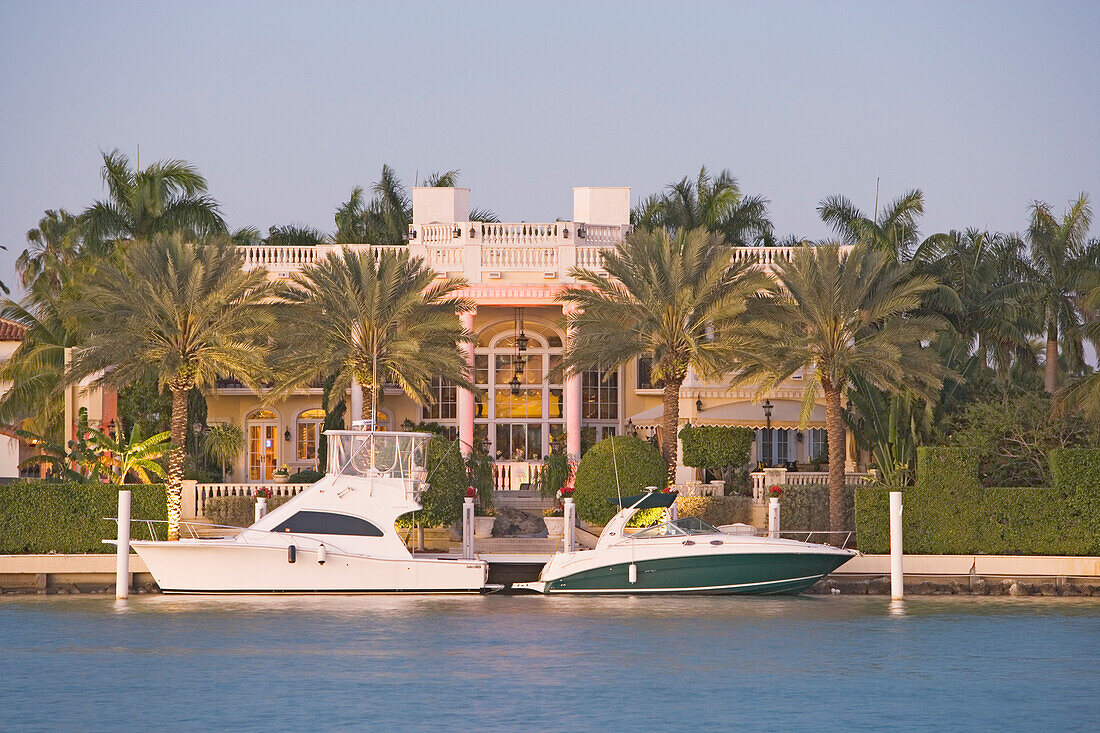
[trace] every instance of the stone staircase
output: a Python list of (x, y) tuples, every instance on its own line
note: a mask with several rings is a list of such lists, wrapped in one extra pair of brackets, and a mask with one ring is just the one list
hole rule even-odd
[(505, 490), (503, 491), (493, 491), (494, 507), (507, 506), (538, 516), (543, 516), (543, 510), (552, 509), (556, 506), (556, 500), (543, 498), (537, 490)]

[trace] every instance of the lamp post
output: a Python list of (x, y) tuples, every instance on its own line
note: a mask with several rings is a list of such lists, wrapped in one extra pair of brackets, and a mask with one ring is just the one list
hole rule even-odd
[(773, 406), (769, 399), (766, 399), (763, 404), (763, 411), (765, 416), (767, 429), (770, 431), (771, 427), (771, 419), (773, 408)]

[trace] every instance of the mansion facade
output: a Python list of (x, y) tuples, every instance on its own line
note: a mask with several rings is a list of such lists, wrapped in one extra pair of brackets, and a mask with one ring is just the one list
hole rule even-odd
[[(434, 385), (435, 401), (421, 407), (397, 388), (386, 388), (377, 414), (381, 429), (400, 429), (405, 422), (437, 422), (468, 451), (473, 447), (497, 457), (500, 488), (518, 488), (531, 481), (543, 457), (557, 451), (579, 456), (599, 439), (628, 432), (652, 438), (661, 422), (661, 391), (650, 381), (648, 360), (640, 359), (610, 374), (596, 370), (565, 376), (560, 364), (569, 336), (558, 292), (572, 281), (568, 273), (574, 265), (599, 270), (601, 251), (616, 246), (630, 231), (630, 189), (625, 187), (575, 187), (573, 219), (539, 223), (483, 223), (469, 220), (469, 188), (413, 188), (413, 221), (405, 248), (442, 276), (462, 276), (470, 285), (458, 294), (475, 302), (476, 310), (462, 314), (463, 325), (475, 335), (475, 342), (466, 346), (470, 374), (482, 393), (478, 396), (439, 379)], [(797, 430), (804, 386), (799, 374), (759, 403), (751, 386), (733, 389), (726, 383), (703, 383), (690, 374), (680, 393), (680, 423), (745, 426), (756, 430), (752, 460), (775, 465), (794, 460), (804, 465), (825, 452), (824, 400), (815, 407), (808, 430)], [(263, 406), (253, 391), (227, 380), (208, 395), (208, 422), (233, 422), (243, 427), (248, 449), (231, 468), (234, 482), (265, 482), (283, 464), (293, 471), (317, 467), (317, 446), (323, 418), (320, 388), (304, 389), (276, 405)], [(246, 269), (265, 268), (272, 279), (284, 279), (338, 247), (371, 248), (371, 244), (347, 245), (242, 247)], [(790, 253), (790, 249), (745, 247), (735, 250), (735, 258), (749, 259), (765, 269)], [(681, 466), (677, 472), (677, 483), (699, 479), (697, 469)], [(855, 471), (856, 452), (850, 447), (845, 466)]]

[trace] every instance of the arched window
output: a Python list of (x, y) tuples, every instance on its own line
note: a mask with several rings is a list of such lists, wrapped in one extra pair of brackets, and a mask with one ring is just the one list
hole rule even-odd
[(298, 415), (296, 424), (297, 444), (297, 461), (313, 461), (317, 459), (318, 440), (325, 416), (325, 411), (318, 408), (303, 411)]

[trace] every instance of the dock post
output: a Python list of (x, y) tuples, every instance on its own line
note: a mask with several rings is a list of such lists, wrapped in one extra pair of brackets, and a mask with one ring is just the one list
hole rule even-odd
[(463, 559), (471, 560), (474, 559), (474, 498), (469, 496), (465, 498), (462, 510), (462, 555)]
[(563, 540), (565, 552), (576, 552), (576, 507), (572, 498), (565, 498), (563, 501), (563, 523), (564, 533)]
[(127, 489), (121, 489), (118, 494), (118, 525), (116, 573), (116, 599), (124, 599), (128, 598), (130, 581), (129, 566), (130, 536), (131, 502), (131, 491)]
[(258, 497), (255, 506), (255, 513), (254, 522), (258, 522), (267, 514), (267, 506), (266, 497)]
[(772, 538), (778, 538), (780, 533), (780, 506), (778, 497), (770, 497), (768, 507), (768, 536)]
[(889, 497), (890, 558), (891, 580), (891, 594), (892, 600), (902, 600), (904, 595), (903, 572), (903, 558), (902, 493), (898, 491), (891, 491)]

